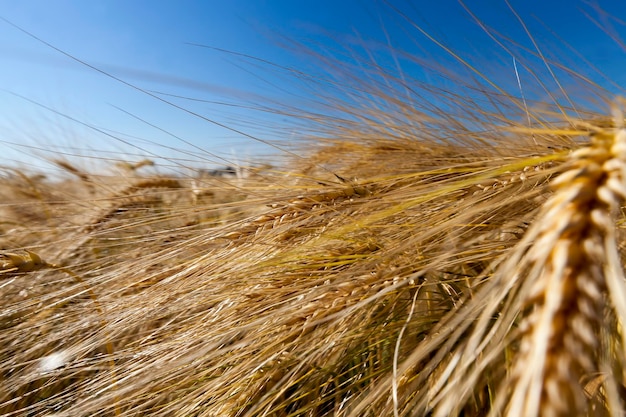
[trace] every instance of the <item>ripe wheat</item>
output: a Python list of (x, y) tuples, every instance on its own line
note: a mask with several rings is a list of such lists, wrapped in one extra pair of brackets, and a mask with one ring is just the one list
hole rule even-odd
[[(151, 160), (116, 163), (117, 175), (94, 175), (65, 160), (53, 162), (77, 179), (54, 182), (20, 171), (0, 181), (2, 228), (0, 260), (0, 415), (205, 416), (511, 416), (621, 415), (624, 408), (626, 349), (626, 286), (623, 274), (624, 243), (622, 205), (626, 196), (626, 131), (622, 114), (603, 120), (593, 111), (554, 102), (538, 104), (478, 83), (471, 85), (441, 69), (459, 84), (459, 93), (417, 82), (409, 99), (401, 101), (409, 81), (376, 67), (375, 78), (364, 77), (353, 91), (364, 91), (363, 102), (376, 101), (376, 106), (332, 101), (340, 116), (323, 118), (311, 138), (270, 165), (236, 169), (250, 173), (236, 178), (208, 177), (201, 171), (149, 176), (138, 168), (159, 165)], [(423, 98), (441, 96), (444, 107)], [(318, 114), (300, 114), (301, 119), (319, 120)], [(380, 77), (384, 85), (366, 83)]]
[[(618, 120), (618, 128), (614, 131), (601, 131), (593, 134), (591, 146), (572, 152), (570, 168), (552, 183), (555, 193), (538, 214), (535, 240), (525, 257), (530, 272), (524, 285), (529, 288), (525, 301), (531, 310), (528, 316), (520, 325), (524, 333), (510, 387), (512, 392), (508, 412), (510, 416), (540, 415), (545, 416), (581, 415), (589, 411), (581, 382), (583, 376), (595, 374), (605, 370), (602, 363), (601, 346), (604, 311), (606, 302), (611, 302), (621, 322), (626, 321), (624, 299), (626, 288), (615, 240), (615, 215), (626, 196), (626, 130), (620, 128), (622, 120)], [(619, 409), (619, 398), (612, 398), (614, 409)]]

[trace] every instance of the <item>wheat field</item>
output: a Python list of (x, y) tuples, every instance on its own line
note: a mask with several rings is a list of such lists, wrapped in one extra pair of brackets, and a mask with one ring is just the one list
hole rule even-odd
[[(449, 73), (455, 90), (410, 81), (375, 66), (353, 84), (366, 93), (357, 100), (333, 102), (336, 118), (296, 109), (279, 109), (284, 115), (314, 123), (296, 145), (283, 146), (265, 161), (217, 171), (165, 172), (151, 159), (111, 161), (96, 173), (80, 156), (51, 158), (49, 162), (64, 174), (55, 179), (6, 163), (0, 169), (0, 416), (512, 416), (621, 416), (626, 406), (626, 341), (623, 327), (626, 315), (624, 204), (626, 197), (626, 101), (573, 72), (563, 98), (543, 85), (542, 100), (527, 99), (532, 89), (503, 91), (480, 71), (473, 80)], [(559, 66), (536, 51), (542, 65)]]

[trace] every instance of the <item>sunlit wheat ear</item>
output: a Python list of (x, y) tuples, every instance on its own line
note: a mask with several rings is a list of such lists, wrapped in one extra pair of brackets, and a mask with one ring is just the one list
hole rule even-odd
[(506, 410), (507, 416), (568, 416), (588, 413), (587, 404), (580, 380), (583, 375), (600, 371), (602, 367), (599, 358), (600, 329), (607, 288), (618, 317), (624, 322), (623, 303), (624, 284), (616, 250), (613, 214), (626, 196), (626, 128), (615, 131), (601, 131), (593, 136), (590, 146), (575, 151), (571, 156), (571, 167), (552, 183), (554, 193), (545, 204), (536, 220), (537, 236), (525, 258), (529, 270), (538, 271), (528, 277), (534, 280), (525, 302), (529, 312), (520, 325), (523, 333), (519, 352), (504, 396), (510, 398)]
[(13, 275), (22, 273), (31, 272), (43, 269), (48, 268), (49, 264), (41, 259), (41, 257), (35, 253), (26, 250), (21, 252), (0, 252), (0, 278), (13, 276)]

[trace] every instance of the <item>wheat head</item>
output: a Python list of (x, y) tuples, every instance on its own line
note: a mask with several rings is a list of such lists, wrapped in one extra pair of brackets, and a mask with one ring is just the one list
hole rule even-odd
[[(530, 312), (521, 324), (524, 334), (511, 382), (512, 394), (507, 413), (511, 417), (539, 415), (552, 417), (570, 415), (579, 415), (586, 412), (587, 403), (580, 382), (583, 375), (601, 372), (598, 353), (608, 275), (615, 274), (608, 269), (622, 269), (611, 262), (616, 258), (614, 240), (614, 214), (626, 195), (626, 129), (612, 131), (600, 131), (593, 135), (591, 145), (572, 153), (570, 169), (553, 181), (554, 194), (545, 204), (537, 219), (538, 235), (526, 258), (530, 268), (540, 269), (526, 299)], [(624, 283), (619, 281), (619, 291), (623, 291)]]
[(610, 373), (624, 361), (623, 340), (608, 342), (606, 334), (621, 334), (609, 317), (617, 317), (618, 323), (625, 323), (626, 287), (616, 243), (615, 216), (626, 195), (626, 130), (621, 127), (622, 117), (616, 117), (616, 128), (593, 128), (590, 143), (572, 152), (562, 171), (551, 183), (552, 194), (541, 207), (524, 237), (497, 268), (488, 284), (463, 308), (455, 312), (466, 324), (446, 336), (453, 340), (463, 339), (460, 347), (452, 349), (451, 356), (436, 384), (431, 387), (428, 401), (438, 416), (456, 415), (473, 390), (474, 386), (487, 369), (497, 363), (497, 358), (507, 354), (512, 365), (504, 381), (495, 394), (490, 415), (505, 415), (510, 417), (545, 416), (550, 417), (597, 414), (582, 382), (590, 376), (608, 373), (603, 380), (606, 411), (618, 416), (623, 406), (617, 394), (623, 375)]

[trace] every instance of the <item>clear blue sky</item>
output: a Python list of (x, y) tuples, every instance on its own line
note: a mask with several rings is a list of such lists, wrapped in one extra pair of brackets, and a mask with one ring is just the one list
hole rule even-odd
[[(273, 132), (271, 128), (289, 125), (278, 116), (267, 116), (232, 104), (257, 106), (271, 100), (306, 106), (307, 93), (283, 71), (249, 58), (191, 45), (200, 44), (250, 56), (324, 77), (325, 68), (293, 45), (303, 43), (326, 56), (368, 50), (383, 64), (393, 66), (393, 57), (384, 51), (387, 45), (424, 59), (455, 65), (454, 60), (415, 29), (402, 14), (482, 68), (494, 79), (511, 87), (515, 79), (509, 56), (490, 39), (456, 0), (402, 0), (378, 1), (340, 0), (193, 0), (172, 1), (142, 0), (0, 0), (0, 16), (69, 54), (144, 89), (189, 98), (183, 99), (160, 96), (216, 121), (263, 139), (298, 137), (298, 129)], [(137, 159), (151, 153), (223, 164), (218, 160), (193, 148), (194, 145), (229, 158), (233, 153), (242, 157), (265, 152), (263, 146), (244, 136), (189, 115), (84, 66), (32, 38), (7, 23), (0, 20), (0, 122), (1, 166), (16, 160), (28, 160), (33, 148), (87, 155), (96, 153), (102, 157)], [(599, 77), (562, 42), (566, 42), (619, 85), (625, 85), (626, 51), (609, 37), (614, 34), (626, 40), (624, 0), (575, 1), (563, 0), (510, 0), (545, 54), (588, 75), (617, 93), (619, 89)], [(489, 27), (532, 49), (532, 43), (503, 0), (466, 0), (470, 8)], [(129, 145), (103, 135), (16, 96), (16, 94), (109, 132)], [(405, 60), (404, 72), (415, 79), (430, 81), (427, 74)], [(188, 145), (129, 115), (124, 110), (193, 144)], [(531, 82), (531, 76), (520, 69), (521, 81)], [(189, 154), (173, 153), (165, 147), (188, 150)], [(212, 104), (187, 99), (216, 101)], [(597, 11), (594, 4), (609, 14)]]

